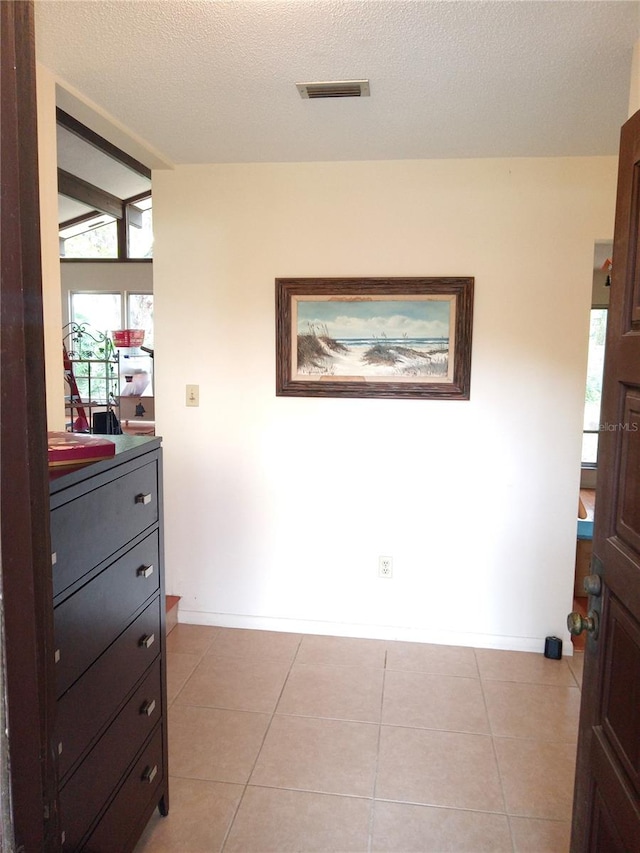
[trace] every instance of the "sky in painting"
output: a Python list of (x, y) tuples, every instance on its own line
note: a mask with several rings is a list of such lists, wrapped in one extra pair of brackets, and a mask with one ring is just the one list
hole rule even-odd
[(309, 333), (309, 324), (326, 324), (329, 336), (335, 339), (366, 338), (385, 335), (389, 338), (400, 338), (449, 337), (451, 300), (418, 299), (414, 300), (338, 300), (316, 301), (297, 298), (298, 334)]

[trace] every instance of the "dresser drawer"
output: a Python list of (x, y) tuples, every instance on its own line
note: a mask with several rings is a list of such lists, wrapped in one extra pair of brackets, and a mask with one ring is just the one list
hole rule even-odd
[[(112, 802), (88, 840), (80, 849), (89, 853), (124, 853), (134, 846), (137, 834), (141, 831), (140, 819), (157, 802), (166, 771), (163, 759), (162, 727), (160, 725), (157, 730), (138, 758)], [(63, 851), (74, 851), (78, 849), (70, 840), (67, 833)]]
[(109, 557), (125, 544), (158, 520), (158, 480), (157, 465), (155, 461), (134, 470), (51, 510), (51, 534), (52, 552), (56, 555), (53, 567), (53, 594), (57, 595)]
[[(61, 825), (66, 835), (66, 843), (75, 849), (95, 818), (101, 811), (143, 745), (161, 719), (160, 682), (160, 667), (158, 661), (103, 736), (60, 792)], [(153, 701), (153, 711), (149, 714), (145, 713)]]
[(159, 587), (159, 568), (158, 531), (150, 535), (54, 609), (54, 628), (56, 655), (56, 684), (58, 696), (71, 686), (93, 662), (116, 638), (126, 626), (132, 615)]
[[(105, 727), (126, 697), (160, 652), (161, 601), (159, 597), (153, 601), (71, 688), (58, 700), (54, 740), (59, 755), (58, 764), (59, 777), (63, 779), (68, 772)], [(140, 639), (155, 635), (156, 641), (149, 646), (140, 644)]]

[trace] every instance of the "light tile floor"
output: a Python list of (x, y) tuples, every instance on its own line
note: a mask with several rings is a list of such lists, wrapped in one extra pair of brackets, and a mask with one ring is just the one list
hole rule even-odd
[(581, 680), (582, 654), (555, 662), (536, 654), (382, 641), (178, 625), (168, 637), (170, 814), (165, 819), (155, 813), (135, 853), (228, 853), (320, 853), (358, 851), (365, 853), (502, 853), (567, 853)]

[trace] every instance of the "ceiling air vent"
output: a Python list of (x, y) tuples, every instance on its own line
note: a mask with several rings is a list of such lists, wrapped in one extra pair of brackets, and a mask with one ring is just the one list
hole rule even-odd
[(353, 80), (351, 81), (335, 81), (304, 83), (297, 83), (296, 86), (302, 99), (332, 98), (357, 97), (368, 97), (370, 94), (369, 80)]

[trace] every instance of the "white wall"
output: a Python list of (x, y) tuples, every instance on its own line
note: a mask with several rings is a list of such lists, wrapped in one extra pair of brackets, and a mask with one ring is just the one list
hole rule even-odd
[[(555, 633), (567, 640), (564, 620), (572, 602), (581, 430), (594, 240), (612, 237), (616, 158), (193, 166), (154, 174), (154, 283), (157, 368), (156, 411), (158, 431), (164, 438), (167, 590), (182, 596), (181, 621), (542, 650), (544, 636)], [(476, 281), (471, 397), (470, 402), (275, 398), (274, 279), (279, 276), (368, 276), (472, 275)], [(377, 557), (394, 556), (394, 579), (377, 579)], [(185, 383), (200, 384), (200, 408), (184, 407)]]

